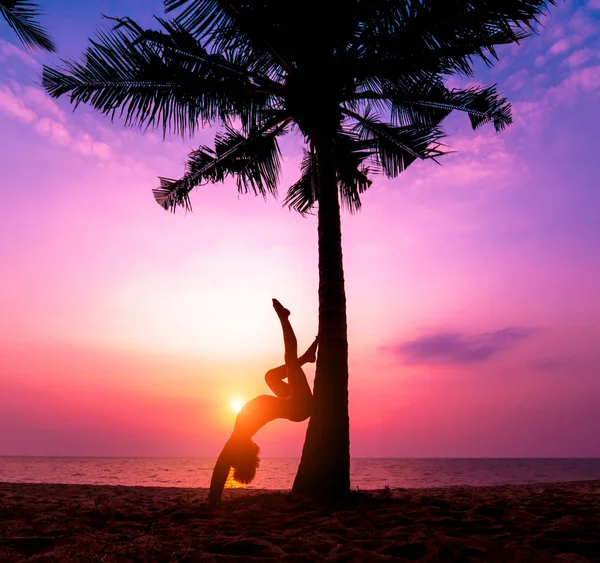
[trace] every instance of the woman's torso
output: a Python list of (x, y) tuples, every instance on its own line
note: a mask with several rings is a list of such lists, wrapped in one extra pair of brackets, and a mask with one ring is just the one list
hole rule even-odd
[(235, 434), (244, 436), (250, 438), (267, 423), (278, 418), (282, 418), (297, 422), (305, 420), (310, 416), (311, 395), (292, 396), (284, 398), (267, 395), (261, 395), (246, 403), (236, 418), (234, 429)]

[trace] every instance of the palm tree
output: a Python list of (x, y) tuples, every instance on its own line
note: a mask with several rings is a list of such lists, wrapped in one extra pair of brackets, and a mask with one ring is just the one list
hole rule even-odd
[(0, 13), (25, 46), (32, 49), (37, 47), (51, 52), (55, 51), (55, 46), (50, 36), (36, 20), (41, 13), (37, 3), (26, 0), (0, 0)]
[(224, 127), (215, 137), (214, 147), (202, 146), (190, 154), (184, 175), (178, 179), (162, 178), (153, 195), (164, 209), (191, 208), (190, 193), (195, 187), (233, 177), (240, 193), (275, 194), (280, 170), (278, 138), (294, 130), (307, 141), (299, 180), (288, 189), (284, 203), (303, 214), (318, 206), (319, 294), (319, 350), (314, 388), (314, 404), (294, 491), (320, 497), (339, 497), (349, 493), (348, 345), (339, 202), (353, 212), (361, 208), (361, 195), (371, 184), (370, 176), (376, 172), (394, 178), (416, 160), (434, 159), (444, 154), (442, 122), (453, 110), (466, 112), (474, 128), (491, 122), (498, 132), (511, 123), (510, 105), (491, 87), (448, 89), (443, 80), (450, 75), (471, 76), (476, 59), (491, 65), (496, 58), (495, 46), (516, 42), (530, 35), (550, 0), (347, 0), (336, 2), (306, 0), (299, 5), (272, 0), (257, 2), (237, 0), (165, 0), (167, 10), (182, 9), (172, 22), (157, 18), (160, 30), (144, 30), (128, 18), (120, 19), (114, 30), (101, 32), (79, 61), (69, 61), (61, 68), (44, 68), (43, 85), (54, 98), (68, 94), (73, 105), (86, 104), (111, 117), (122, 117), (128, 126), (162, 128), (164, 134), (192, 135), (199, 126), (218, 122)]

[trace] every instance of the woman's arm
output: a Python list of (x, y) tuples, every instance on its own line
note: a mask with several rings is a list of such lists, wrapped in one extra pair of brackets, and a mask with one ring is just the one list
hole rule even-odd
[(231, 468), (227, 458), (229, 457), (226, 454), (227, 445), (226, 445), (219, 456), (213, 470), (210, 486), (208, 502), (210, 506), (214, 506), (220, 503), (225, 484)]

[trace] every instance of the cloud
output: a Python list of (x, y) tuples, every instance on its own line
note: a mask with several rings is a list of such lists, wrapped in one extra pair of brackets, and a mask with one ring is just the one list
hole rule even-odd
[(61, 121), (65, 121), (66, 117), (64, 112), (60, 108), (43, 90), (29, 86), (27, 86), (22, 90), (23, 97), (27, 102), (43, 113), (49, 114)]
[(2, 39), (0, 39), (0, 60), (6, 59), (10, 57), (14, 57), (18, 58), (23, 62), (29, 66), (37, 69), (41, 66), (39, 62), (33, 57), (25, 51), (21, 49), (9, 42)]
[(36, 123), (34, 127), (37, 132), (43, 135), (50, 137), (51, 140), (57, 144), (65, 146), (69, 146), (71, 139), (71, 135), (64, 125), (56, 121), (49, 118), (42, 118)]
[(72, 150), (85, 156), (93, 156), (101, 160), (106, 160), (110, 159), (112, 155), (112, 151), (110, 147), (107, 143), (96, 141), (88, 134), (82, 134), (78, 137), (74, 138), (66, 127), (61, 123), (55, 120), (48, 118), (42, 118), (36, 123), (34, 127), (37, 132), (50, 138), (50, 140), (56, 144), (67, 147)]
[(440, 332), (427, 334), (413, 340), (407, 341), (396, 345), (383, 347), (383, 350), (399, 357), (407, 364), (469, 364), (485, 361), (502, 352), (509, 350), (520, 342), (530, 337), (534, 330), (522, 327), (508, 327), (496, 331), (471, 335), (458, 332)]
[(566, 39), (561, 39), (552, 45), (549, 50), (549, 55), (557, 55), (562, 54), (568, 51), (570, 47), (570, 42)]
[(565, 29), (563, 25), (554, 24), (548, 27), (550, 28), (546, 30), (544, 35), (545, 35), (547, 39), (552, 40), (557, 40), (565, 35)]
[(583, 49), (574, 52), (562, 62), (572, 68), (578, 67), (584, 64), (594, 57), (594, 52), (589, 49)]
[(558, 85), (549, 89), (545, 97), (551, 102), (556, 103), (576, 103), (579, 95), (590, 93), (596, 94), (600, 93), (600, 65), (588, 67), (574, 70), (565, 80)]
[[(454, 188), (463, 193), (473, 189), (501, 189), (511, 186), (516, 178), (522, 178), (526, 171), (525, 167), (515, 157), (506, 146), (507, 139), (503, 136), (495, 135), (491, 131), (483, 133), (473, 132), (454, 136), (449, 144), (449, 150), (457, 152), (440, 158), (441, 166), (430, 166), (416, 167), (411, 172), (411, 179), (405, 190), (425, 196), (430, 193), (440, 194), (440, 189)], [(453, 194), (459, 193), (454, 190)]]
[(0, 111), (18, 119), (33, 127), (34, 131), (40, 135), (48, 138), (53, 143), (67, 148), (85, 156), (90, 156), (106, 161), (112, 157), (111, 147), (106, 143), (95, 140), (91, 135), (69, 128), (64, 124), (65, 114), (55, 102), (46, 96), (42, 90), (28, 86), (23, 88), (18, 83), (13, 83), (11, 88), (7, 85), (0, 84)]
[(587, 6), (589, 8), (593, 10), (600, 10), (600, 0), (590, 0)]
[(18, 97), (7, 87), (3, 85), (0, 85), (0, 110), (1, 110), (10, 115), (17, 118), (26, 123), (33, 123), (37, 118), (37, 114), (25, 105), (23, 101)]
[(508, 77), (505, 82), (504, 85), (505, 88), (515, 91), (520, 90), (530, 81), (530, 75), (528, 70), (523, 69)]
[(74, 150), (86, 156), (93, 155), (100, 159), (105, 160), (109, 159), (112, 155), (111, 147), (105, 143), (96, 141), (89, 135), (85, 134), (73, 142), (72, 147)]
[(600, 97), (600, 65), (578, 68), (573, 69), (567, 77), (558, 84), (547, 89), (540, 99), (533, 101), (521, 101), (513, 102), (514, 130), (526, 128), (530, 131), (539, 131), (543, 126), (551, 121), (551, 114), (559, 108), (574, 106), (583, 102), (583, 99), (591, 97), (596, 98)]
[(592, 36), (597, 35), (598, 31), (598, 27), (595, 21), (582, 9), (575, 12), (569, 23), (570, 36), (577, 44)]

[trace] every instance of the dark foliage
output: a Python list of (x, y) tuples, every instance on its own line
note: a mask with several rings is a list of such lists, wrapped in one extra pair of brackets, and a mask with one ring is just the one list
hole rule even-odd
[(395, 177), (414, 161), (442, 157), (442, 122), (452, 111), (466, 112), (474, 129), (489, 122), (499, 132), (512, 122), (510, 106), (494, 87), (446, 88), (444, 80), (450, 75), (471, 76), (476, 59), (492, 64), (497, 55), (496, 46), (519, 41), (532, 33), (549, 2), (545, 0), (406, 0), (340, 1), (326, 4), (312, 0), (296, 5), (270, 0), (260, 3), (237, 0), (165, 0), (166, 11), (179, 10), (173, 20), (157, 19), (158, 29), (144, 30), (128, 18), (119, 19), (115, 28), (100, 32), (80, 60), (65, 62), (63, 69), (44, 68), (43, 85), (52, 96), (69, 95), (74, 106), (84, 102), (112, 118), (121, 117), (129, 126), (159, 128), (166, 132), (192, 136), (198, 127), (219, 122), (225, 129), (216, 136), (214, 148), (203, 146), (191, 153), (182, 179), (163, 179), (154, 194), (159, 204), (173, 211), (178, 205), (190, 210), (189, 194), (194, 187), (235, 177), (240, 192), (276, 193), (280, 170), (277, 137), (290, 131), (297, 131), (308, 141), (299, 180), (289, 188), (284, 203), (302, 213), (309, 212), (318, 199), (316, 157), (312, 140), (316, 128), (326, 128), (335, 140), (335, 159), (341, 201), (351, 212), (360, 209), (360, 195), (369, 187), (373, 172)]
[(29, 0), (0, 0), (0, 14), (15, 32), (22, 43), (30, 49), (39, 48), (49, 51), (55, 51), (55, 46), (50, 36), (37, 21), (37, 17), (42, 14), (38, 4)]

